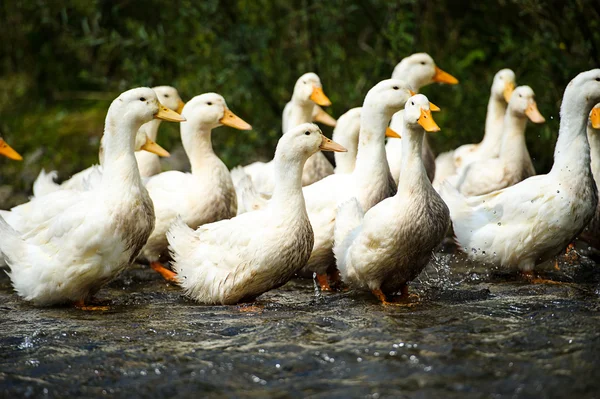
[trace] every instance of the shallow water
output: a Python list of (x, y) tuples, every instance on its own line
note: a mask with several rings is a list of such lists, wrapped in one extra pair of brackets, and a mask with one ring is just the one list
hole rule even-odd
[(473, 265), (453, 256), (440, 253), (410, 289), (421, 297), (409, 307), (383, 307), (369, 294), (351, 292), (315, 294), (313, 282), (298, 280), (258, 298), (262, 310), (252, 311), (236, 306), (202, 306), (183, 298), (179, 289), (167, 284), (144, 266), (134, 267), (98, 294), (112, 305), (108, 312), (57, 308), (37, 309), (16, 298), (6, 274), (0, 277), (0, 396), (9, 397), (205, 396), (266, 397), (409, 397), (506, 398), (599, 397), (600, 385), (600, 267), (582, 257), (574, 265), (562, 259), (559, 272), (548, 264), (543, 273), (563, 284), (528, 284), (509, 274), (490, 273), (486, 267)]

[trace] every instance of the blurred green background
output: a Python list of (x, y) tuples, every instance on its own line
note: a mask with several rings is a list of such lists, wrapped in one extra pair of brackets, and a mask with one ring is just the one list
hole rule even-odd
[[(529, 84), (536, 92), (539, 108), (548, 121), (544, 126), (528, 126), (527, 139), (538, 173), (549, 170), (558, 129), (558, 113), (563, 88), (578, 72), (600, 66), (600, 3), (596, 0), (554, 1), (539, 0), (470, 2), (362, 0), (358, 1), (212, 0), (137, 1), (133, 0), (5, 0), (0, 3), (0, 23), (3, 33), (0, 43), (0, 134), (26, 158), (21, 164), (0, 158), (0, 208), (25, 199), (40, 168), (56, 169), (63, 179), (97, 161), (97, 151), (107, 105), (122, 91), (137, 86), (172, 85), (178, 88), (184, 100), (209, 90), (224, 95), (231, 109), (255, 127), (250, 133), (221, 127), (212, 134), (215, 150), (230, 167), (270, 157), (280, 134), (281, 112), (299, 75), (310, 70), (318, 73), (333, 104), (328, 111), (337, 117), (350, 108), (360, 105), (369, 87), (390, 76), (395, 64), (412, 52), (429, 52), (440, 67), (460, 79), (460, 86), (431, 85), (422, 91), (443, 110), (435, 116), (443, 131), (431, 138), (437, 153), (465, 143), (481, 141), (491, 79), (498, 69), (509, 67), (516, 72), (518, 84)], [(170, 151), (179, 144), (178, 126), (163, 122), (158, 142)]]

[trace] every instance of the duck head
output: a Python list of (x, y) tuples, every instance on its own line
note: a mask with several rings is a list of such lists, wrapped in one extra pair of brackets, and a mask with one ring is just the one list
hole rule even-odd
[(421, 94), (416, 94), (408, 99), (405, 106), (404, 113), (404, 123), (408, 126), (416, 127), (418, 125), (428, 132), (436, 132), (441, 130), (433, 118), (431, 111), (430, 103), (427, 97)]
[(458, 84), (458, 80), (448, 73), (439, 68), (435, 63), (432, 57), (426, 53), (416, 53), (403, 59), (396, 66), (392, 74), (392, 78), (401, 79), (410, 83), (415, 91), (421, 90), (420, 88), (435, 82), (449, 84)]
[(154, 119), (159, 119), (168, 121), (179, 122), (185, 121), (185, 118), (174, 111), (166, 107), (159, 102), (156, 93), (150, 88), (141, 87), (129, 90), (123, 93), (112, 102), (108, 112), (109, 118), (112, 117), (119, 121), (126, 121), (131, 122), (140, 126)]
[(251, 130), (252, 126), (234, 114), (228, 107), (224, 98), (220, 95), (216, 93), (207, 93), (196, 96), (186, 103), (183, 109), (182, 114), (190, 124), (200, 125), (205, 127), (211, 129), (224, 125), (241, 130)]
[(311, 101), (321, 106), (327, 106), (331, 105), (331, 102), (324, 92), (322, 86), (320, 79), (315, 73), (309, 72), (301, 76), (296, 82), (292, 98), (297, 101), (304, 102)]
[(168, 108), (179, 113), (181, 113), (185, 104), (181, 98), (178, 92), (174, 87), (168, 86), (157, 86), (152, 88), (155, 92), (158, 98), (159, 102)]
[(519, 117), (526, 117), (535, 123), (544, 123), (545, 119), (541, 114), (538, 109), (533, 90), (528, 86), (519, 86), (513, 92), (508, 105), (508, 111)]
[(347, 152), (346, 148), (323, 135), (320, 129), (317, 125), (310, 123), (305, 123), (295, 127), (287, 132), (279, 141), (276, 152), (284, 152), (283, 157), (289, 159), (307, 160), (311, 156), (319, 151), (326, 151)]
[(0, 139), (0, 155), (1, 155), (10, 159), (20, 161), (23, 159), (22, 156), (13, 149), (1, 138)]
[(491, 94), (496, 98), (501, 100), (502, 98), (507, 103), (509, 102), (516, 85), (515, 77), (515, 73), (510, 69), (506, 68), (498, 71), (494, 77), (491, 90)]

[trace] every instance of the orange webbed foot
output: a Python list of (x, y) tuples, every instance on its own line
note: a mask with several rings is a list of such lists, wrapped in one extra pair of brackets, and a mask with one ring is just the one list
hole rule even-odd
[(523, 278), (529, 282), (533, 284), (555, 284), (553, 285), (563, 284), (560, 282), (542, 278), (537, 275), (532, 271), (526, 271), (521, 273)]
[(173, 283), (178, 283), (177, 276), (177, 274), (170, 270), (166, 268), (159, 262), (151, 262), (150, 265), (151, 268), (158, 273), (167, 281)]
[(244, 305), (240, 305), (238, 306), (238, 310), (243, 313), (262, 313), (264, 310), (264, 305), (256, 304), (252, 305), (248, 304)]
[(90, 305), (86, 305), (84, 300), (82, 299), (75, 302), (74, 305), (75, 308), (86, 311), (106, 311), (110, 310), (110, 307), (108, 306)]
[(329, 283), (327, 274), (316, 274), (316, 280), (319, 286), (321, 291), (332, 291), (332, 289)]

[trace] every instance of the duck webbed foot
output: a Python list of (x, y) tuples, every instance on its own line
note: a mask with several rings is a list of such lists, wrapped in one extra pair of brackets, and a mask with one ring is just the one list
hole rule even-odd
[(78, 309), (86, 311), (106, 311), (110, 310), (110, 307), (105, 305), (87, 305), (86, 306), (84, 298), (73, 303), (73, 306)]
[(264, 310), (264, 305), (260, 304), (242, 304), (237, 306), (239, 312), (246, 313), (262, 313)]
[(332, 289), (329, 283), (327, 274), (320, 274), (316, 273), (315, 276), (316, 281), (321, 291), (332, 291)]
[(561, 282), (555, 281), (548, 279), (542, 278), (538, 275), (532, 271), (521, 271), (521, 274), (522, 278), (530, 283), (535, 284), (562, 284)]
[(176, 283), (178, 282), (177, 278), (177, 274), (170, 270), (166, 268), (159, 262), (151, 262), (150, 265), (151, 268), (158, 273), (167, 281), (172, 283)]
[(416, 305), (415, 298), (418, 302), (419, 296), (415, 294), (410, 296), (408, 289), (408, 285), (406, 284), (402, 286), (400, 295), (394, 295), (389, 297), (384, 293), (380, 289), (372, 290), (372, 292), (381, 302), (385, 306), (393, 306), (412, 307)]

